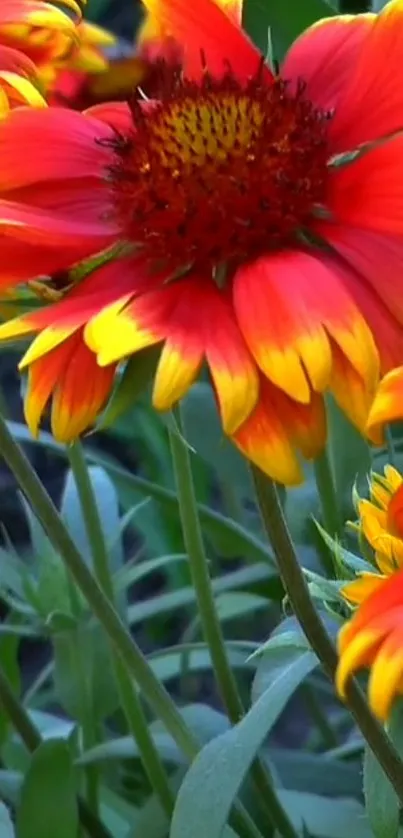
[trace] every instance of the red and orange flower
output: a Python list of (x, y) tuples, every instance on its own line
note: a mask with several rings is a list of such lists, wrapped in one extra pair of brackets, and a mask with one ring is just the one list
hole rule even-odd
[(390, 466), (386, 466), (384, 476), (376, 474), (372, 476), (370, 501), (361, 500), (358, 505), (360, 530), (374, 551), (374, 558), (380, 573), (364, 572), (342, 589), (341, 593), (348, 602), (358, 607), (351, 619), (344, 625), (339, 635), (339, 661), (336, 679), (337, 692), (344, 698), (349, 677), (357, 671), (366, 668), (370, 669), (368, 692), (370, 705), (378, 717), (384, 720), (388, 717), (395, 696), (403, 692), (403, 476)]
[[(393, 0), (380, 14), (330, 18), (311, 28), (291, 48), (278, 75), (272, 72), (240, 27), (232, 5), (226, 11), (212, 0), (146, 0), (147, 11), (182, 48), (183, 74), (168, 73), (158, 101), (105, 104), (81, 113), (55, 108), (39, 111), (17, 108), (0, 127), (1, 261), (3, 286), (60, 271), (117, 243), (128, 247), (123, 257), (92, 273), (55, 304), (5, 325), (0, 333), (3, 339), (40, 332), (21, 363), (31, 371), (26, 410), (33, 431), (53, 393), (53, 431), (67, 440), (93, 422), (111, 383), (116, 364), (155, 343), (162, 347), (154, 383), (153, 402), (158, 409), (168, 409), (188, 391), (204, 363), (210, 371), (224, 430), (244, 453), (275, 479), (292, 485), (302, 479), (297, 452), (312, 458), (323, 448), (326, 432), (322, 394), (329, 389), (357, 426), (363, 429), (379, 374), (378, 350), (383, 371), (403, 357), (403, 137), (401, 133), (403, 89), (398, 80), (403, 56), (403, 3)], [(67, 357), (73, 404), (64, 399), (63, 372)], [(87, 382), (103, 375), (102, 383), (90, 397)], [(35, 154), (25, 155), (24, 141), (28, 135)], [(56, 416), (63, 411), (62, 432)]]
[[(0, 7), (0, 118), (4, 118), (11, 107), (25, 103), (37, 107), (44, 107), (46, 103), (40, 91), (41, 82), (39, 68), (35, 62), (38, 52), (38, 44), (45, 40), (48, 45), (63, 39), (65, 45), (71, 45), (72, 40), (76, 40), (76, 23), (70, 16), (56, 6), (41, 0), (2, 0)], [(80, 10), (75, 0), (68, 0), (63, 4), (79, 16)], [(31, 49), (31, 44), (36, 44), (36, 51)], [(48, 58), (50, 45), (46, 54)]]

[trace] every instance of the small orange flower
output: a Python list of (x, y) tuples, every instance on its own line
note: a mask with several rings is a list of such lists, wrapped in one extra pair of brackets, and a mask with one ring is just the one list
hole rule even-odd
[(336, 686), (340, 695), (344, 698), (349, 677), (363, 667), (371, 670), (369, 685), (369, 702), (375, 713), (383, 720), (389, 715), (391, 705), (396, 694), (403, 691), (403, 477), (396, 469), (389, 465), (384, 468), (384, 475), (372, 474), (370, 486), (370, 501), (360, 499), (357, 504), (359, 516), (358, 528), (374, 551), (374, 558), (380, 573), (365, 572), (359, 573), (357, 578), (343, 587), (341, 593), (345, 600), (358, 608), (339, 633), (338, 643), (340, 656), (336, 678)]
[(341, 697), (345, 698), (347, 681), (357, 670), (370, 668), (370, 675), (368, 689), (369, 703), (375, 714), (382, 720), (387, 720), (394, 698), (403, 692), (403, 568), (388, 577), (378, 577), (378, 584), (373, 586), (372, 592), (365, 598), (353, 616), (345, 625), (339, 633), (338, 646), (340, 655), (336, 678), (336, 687)]
[[(379, 15), (332, 18), (311, 28), (296, 41), (276, 75), (241, 29), (232, 5), (225, 10), (212, 0), (146, 0), (148, 14), (181, 49), (183, 74), (167, 72), (159, 101), (103, 104), (81, 114), (64, 108), (16, 109), (0, 127), (0, 257), (3, 285), (67, 270), (75, 263), (113, 245), (123, 245), (126, 255), (109, 266), (95, 272), (44, 313), (45, 320), (31, 313), (1, 328), (2, 339), (39, 332), (22, 364), (28, 367), (78, 332), (100, 367), (112, 367), (140, 350), (159, 344), (161, 351), (154, 382), (153, 403), (157, 409), (167, 410), (186, 393), (205, 363), (209, 370), (225, 433), (254, 462), (280, 482), (291, 484), (302, 480), (298, 453), (314, 458), (327, 438), (322, 394), (329, 389), (355, 424), (363, 430), (379, 373), (378, 348), (383, 371), (403, 355), (402, 279), (403, 275), (403, 139), (401, 129), (403, 89), (398, 80), (403, 56), (403, 7), (400, 0), (392, 0)], [(27, 135), (36, 153), (32, 156), (23, 152)]]

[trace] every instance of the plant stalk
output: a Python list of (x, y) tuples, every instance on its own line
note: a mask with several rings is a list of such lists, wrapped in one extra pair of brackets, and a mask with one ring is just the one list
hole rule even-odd
[[(195, 590), (203, 633), (209, 649), (217, 684), (230, 721), (235, 724), (242, 718), (244, 710), (235, 679), (228, 658), (220, 621), (217, 611), (207, 557), (205, 551), (195, 493), (189, 449), (186, 442), (177, 430), (169, 430), (169, 436), (176, 483), (183, 537), (188, 556), (191, 575)], [(251, 774), (259, 793), (259, 798), (271, 823), (283, 838), (298, 838), (298, 834), (279, 800), (267, 770), (257, 759), (252, 767)], [(177, 410), (178, 427), (181, 432), (180, 414)]]
[[(334, 681), (338, 660), (336, 650), (315, 608), (286, 523), (275, 484), (257, 468), (252, 465), (252, 471), (261, 518), (276, 557), (284, 586), (295, 614), (312, 648), (317, 655), (330, 679)], [(347, 692), (348, 705), (363, 736), (388, 777), (401, 803), (403, 803), (403, 764), (396, 750), (382, 727), (372, 713), (361, 690), (353, 678), (349, 684)]]
[[(164, 767), (153, 741), (139, 695), (131, 680), (124, 663), (117, 655), (113, 647), (111, 647), (112, 662), (120, 699), (130, 733), (137, 744), (142, 762), (150, 783), (168, 816), (173, 815), (174, 799)], [(98, 582), (109, 602), (114, 605), (115, 597), (107, 547), (89, 471), (81, 444), (77, 442), (69, 448), (69, 460), (75, 481), (92, 556), (94, 572)]]
[[(54, 504), (20, 447), (13, 438), (3, 417), (0, 414), (0, 452), (55, 550), (57, 550), (66, 568), (87, 602), (92, 612), (104, 629), (106, 634), (140, 689), (153, 712), (162, 722), (184, 755), (191, 761), (197, 754), (200, 748), (199, 743), (187, 726), (177, 708), (163, 685), (154, 674), (152, 668), (81, 557)], [(230, 817), (230, 821), (240, 838), (262, 838), (260, 833), (241, 803), (236, 802)], [(85, 809), (87, 821), (93, 814)], [(105, 832), (102, 838), (111, 838)]]

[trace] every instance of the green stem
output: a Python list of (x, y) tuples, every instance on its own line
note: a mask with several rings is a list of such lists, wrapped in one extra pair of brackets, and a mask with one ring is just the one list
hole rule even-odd
[[(314, 466), (315, 478), (322, 510), (323, 525), (327, 532), (333, 537), (341, 535), (343, 526), (335, 484), (333, 472), (328, 451), (326, 448), (319, 457), (315, 461)], [(329, 570), (333, 571), (332, 563)]]
[[(40, 733), (16, 695), (3, 670), (0, 667), (0, 704), (16, 730), (28, 751), (32, 754), (42, 743), (42, 738)], [(109, 831), (88, 808), (82, 799), (78, 798), (79, 815), (81, 824), (92, 838), (112, 838), (111, 833)]]
[[(279, 500), (275, 484), (256, 467), (252, 467), (257, 498), (263, 524), (274, 550), (282, 580), (295, 614), (312, 648), (317, 655), (330, 679), (334, 681), (338, 660), (336, 650), (317, 612), (311, 597), (292, 542)], [(390, 781), (401, 803), (403, 803), (403, 764), (396, 750), (382, 727), (374, 717), (359, 687), (353, 678), (349, 684), (347, 692), (348, 705), (362, 734)]]
[[(160, 801), (163, 808), (169, 816), (173, 813), (174, 799), (164, 767), (150, 733), (146, 717), (137, 690), (133, 685), (125, 665), (112, 648), (111, 651), (115, 677), (122, 706), (130, 733), (137, 743), (144, 768), (151, 785)], [(112, 605), (115, 597), (107, 547), (87, 464), (81, 444), (77, 442), (69, 448), (69, 458), (79, 497), (84, 521), (92, 554), (94, 572), (99, 584)]]
[[(143, 693), (144, 697), (155, 714), (162, 722), (184, 755), (192, 762), (199, 750), (199, 743), (188, 728), (179, 712), (162, 683), (158, 680), (148, 662), (83, 560), (51, 499), (22, 451), (13, 438), (2, 416), (0, 414), (0, 452), (52, 544), (86, 600), (92, 612), (96, 616), (123, 662)], [(241, 838), (261, 838), (260, 833), (241, 804), (237, 802), (231, 815), (230, 822)], [(87, 809), (87, 816), (92, 817)]]
[[(91, 691), (87, 675), (87, 664), (76, 632), (72, 632), (69, 640), (71, 659), (74, 664), (80, 708), (79, 714), (82, 732), (82, 745), (84, 750), (89, 750), (97, 744), (97, 739), (94, 724), (94, 720)], [(86, 786), (86, 798), (91, 811), (99, 812), (99, 795), (98, 768), (96, 764), (89, 764), (84, 767)], [(82, 607), (77, 589), (73, 579), (67, 573), (67, 588), (70, 604), (71, 612), (78, 624), (81, 616)]]
[[(190, 571), (196, 594), (201, 624), (210, 653), (216, 680), (226, 710), (231, 722), (235, 724), (242, 718), (244, 710), (227, 654), (220, 621), (217, 612), (207, 558), (205, 552), (195, 493), (189, 449), (185, 441), (177, 431), (171, 429), (169, 436), (177, 489), (179, 508), (184, 541), (189, 560)], [(252, 768), (252, 775), (259, 792), (259, 797), (271, 822), (283, 838), (297, 838), (297, 833), (281, 804), (273, 787), (272, 781), (261, 762), (256, 761)], [(177, 416), (179, 429), (181, 429), (180, 414), (178, 410)]]

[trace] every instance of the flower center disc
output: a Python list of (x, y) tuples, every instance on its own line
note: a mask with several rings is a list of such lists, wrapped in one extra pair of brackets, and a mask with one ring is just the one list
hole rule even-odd
[(326, 113), (316, 110), (304, 96), (301, 86), (295, 94), (288, 93), (286, 83), (276, 80), (269, 88), (256, 78), (242, 85), (230, 74), (218, 82), (206, 74), (201, 85), (181, 79), (167, 96), (144, 112), (139, 104), (134, 107), (135, 131), (117, 150), (117, 162), (112, 171), (115, 206), (128, 240), (140, 245), (149, 256), (166, 260), (177, 267), (196, 262), (214, 265), (223, 261), (247, 258), (289, 242), (308, 221), (315, 205), (323, 201), (327, 176)]

